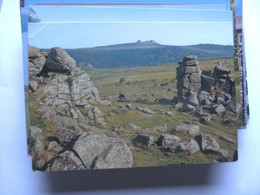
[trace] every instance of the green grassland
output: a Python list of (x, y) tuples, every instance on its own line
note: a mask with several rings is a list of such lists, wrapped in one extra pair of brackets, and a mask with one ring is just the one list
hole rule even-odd
[[(102, 69), (95, 69), (88, 72), (92, 81), (99, 91), (101, 99), (107, 99), (112, 102), (112, 106), (97, 105), (103, 112), (107, 124), (106, 129), (111, 130), (122, 125), (125, 129), (117, 134), (125, 139), (133, 152), (134, 160), (134, 166), (152, 166), (178, 164), (203, 163), (207, 163), (214, 162), (217, 156), (212, 154), (197, 153), (192, 155), (188, 155), (180, 153), (169, 153), (163, 148), (155, 146), (145, 147), (146, 146), (135, 145), (132, 141), (140, 133), (151, 135), (157, 140), (162, 133), (152, 129), (157, 126), (167, 124), (168, 128), (168, 134), (173, 134), (173, 130), (176, 126), (185, 122), (192, 121), (194, 116), (190, 113), (177, 111), (169, 104), (154, 103), (156, 98), (162, 98), (171, 99), (177, 94), (176, 83), (177, 85), (176, 72), (177, 63), (172, 63), (159, 66), (142, 67), (134, 68)], [(235, 149), (237, 149), (237, 144), (228, 143), (219, 139), (220, 136), (225, 136), (237, 141), (237, 127), (234, 125), (227, 125), (223, 123), (223, 117), (214, 116), (210, 123), (206, 125), (193, 121), (193, 123), (200, 126), (200, 134), (205, 134), (209, 135), (217, 141), (222, 149), (226, 150), (230, 153), (228, 159), (231, 160)], [(233, 59), (204, 59), (200, 60), (200, 70), (212, 69), (216, 66), (218, 61), (222, 62), (222, 66), (230, 69), (233, 77), (238, 82), (238, 72), (233, 71)], [(152, 109), (156, 112), (151, 115), (143, 113), (134, 109), (127, 110), (118, 108), (120, 105), (125, 106), (125, 102), (119, 102), (116, 96), (120, 93), (125, 94), (126, 98), (130, 100), (133, 107), (143, 107)], [(142, 129), (132, 130), (127, 128), (127, 123), (133, 123)], [(193, 139), (194, 137), (185, 136), (180, 134), (176, 134), (183, 140)], [(135, 102), (139, 97), (147, 101), (143, 103)], [(120, 78), (125, 78), (125, 83), (119, 84)], [(237, 97), (239, 100), (239, 89), (237, 84)], [(166, 114), (166, 112), (171, 112), (171, 114)]]
[[(165, 134), (174, 134), (180, 137), (182, 141), (195, 138), (192, 136), (187, 136), (173, 132), (175, 127), (183, 123), (192, 121), (192, 123), (200, 126), (200, 132), (197, 134), (205, 134), (209, 135), (217, 141), (221, 148), (229, 152), (228, 160), (231, 161), (235, 150), (237, 149), (237, 127), (231, 124), (227, 125), (223, 122), (223, 117), (214, 116), (210, 123), (206, 125), (192, 120), (194, 117), (192, 113), (178, 111), (169, 104), (155, 103), (156, 98), (165, 98), (170, 100), (177, 95), (176, 83), (177, 85), (176, 72), (177, 62), (170, 64), (165, 64), (157, 66), (126, 68), (106, 69), (95, 69), (87, 71), (94, 85), (98, 90), (101, 98), (111, 101), (112, 105), (110, 106), (99, 104), (93, 105), (102, 110), (106, 122), (106, 126), (101, 128), (111, 131), (115, 128), (123, 126), (124, 130), (116, 133), (124, 139), (131, 150), (134, 158), (134, 167), (159, 166), (167, 166), (175, 164), (183, 164), (210, 163), (215, 162), (218, 157), (216, 154), (206, 154), (199, 152), (192, 155), (187, 155), (183, 153), (170, 153), (165, 148), (152, 145), (148, 147), (141, 145), (136, 145), (133, 141), (138, 134), (145, 134), (153, 136), (156, 141), (162, 133), (152, 129), (157, 126), (167, 124), (168, 130)], [(43, 120), (36, 110), (40, 106), (35, 102), (30, 108), (31, 120), (31, 124), (41, 128), (45, 138), (52, 136), (55, 132), (56, 128), (51, 121)], [(216, 66), (218, 61), (222, 62), (222, 66), (229, 68), (231, 70), (233, 78), (238, 81), (238, 72), (233, 71), (233, 59), (224, 58), (226, 59), (200, 59), (200, 70), (212, 69)], [(118, 107), (125, 106), (127, 102), (119, 102), (117, 97), (119, 93), (123, 93), (130, 102), (132, 107), (129, 111)], [(146, 114), (135, 109), (135, 107), (143, 107), (152, 109), (155, 114)], [(235, 144), (229, 143), (218, 138), (221, 136), (225, 136), (234, 140)], [(128, 127), (128, 123), (133, 123), (142, 128), (133, 130)], [(139, 97), (147, 101), (141, 103), (136, 101)], [(119, 83), (120, 78), (125, 78), (125, 82), (120, 84)], [(237, 84), (237, 94), (239, 95), (238, 82)], [(48, 141), (46, 138), (46, 145)]]

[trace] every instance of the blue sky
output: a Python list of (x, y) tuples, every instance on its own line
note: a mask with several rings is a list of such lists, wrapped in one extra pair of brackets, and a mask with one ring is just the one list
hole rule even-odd
[(236, 14), (242, 14), (242, 0), (235, 0), (235, 10)]
[(25, 6), (36, 4), (45, 4), (52, 3), (50, 4), (59, 3), (134, 3), (132, 4), (136, 3), (140, 4), (144, 3), (157, 4), (209, 4), (207, 5), (214, 4), (222, 4), (227, 6), (228, 8), (229, 0), (162, 0), (148, 0), (150, 1), (144, 0), (24, 0), (25, 2)]
[(40, 23), (33, 23), (29, 24), (29, 44), (42, 48), (60, 47), (67, 48), (76, 48), (91, 47), (114, 44), (133, 42), (140, 40), (145, 41), (151, 39), (161, 44), (172, 45), (190, 45), (203, 43), (207, 43), (227, 45), (233, 45), (232, 11), (223, 10), (213, 10), (209, 11), (194, 9), (196, 10), (186, 9), (175, 6), (160, 7), (142, 6), (119, 6), (90, 6), (34, 6), (32, 7), (36, 12), (41, 21)]

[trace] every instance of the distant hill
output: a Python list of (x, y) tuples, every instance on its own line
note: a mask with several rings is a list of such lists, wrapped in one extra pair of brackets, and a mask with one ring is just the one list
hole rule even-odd
[(144, 66), (150, 66), (163, 64), (168, 63), (176, 62), (182, 60), (185, 55), (196, 55), (200, 58), (217, 57), (233, 57), (233, 46), (228, 46), (209, 44), (203, 44), (187, 46), (177, 46), (163, 45), (159, 44), (152, 40), (143, 42), (139, 40), (137, 42), (113, 45), (98, 47), (91, 48), (69, 49), (65, 49), (77, 62), (77, 63), (81, 62), (93, 64), (94, 68), (116, 68)]

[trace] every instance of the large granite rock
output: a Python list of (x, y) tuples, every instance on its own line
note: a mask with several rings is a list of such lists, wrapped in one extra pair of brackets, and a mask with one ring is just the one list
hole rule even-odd
[(200, 147), (203, 152), (218, 152), (220, 149), (220, 147), (216, 140), (212, 138), (208, 135), (199, 135), (195, 137), (195, 140), (199, 143)]
[(49, 71), (66, 73), (67, 72), (71, 73), (71, 72), (75, 67), (76, 69), (76, 61), (69, 55), (68, 55), (66, 51), (58, 47), (54, 48), (52, 48), (46, 60), (46, 62), (44, 66), (44, 71)]
[(75, 143), (73, 149), (77, 154), (82, 161), (85, 167), (89, 169), (102, 168), (121, 168), (132, 167), (133, 163), (133, 157), (131, 151), (123, 139), (119, 137), (115, 134), (111, 132), (105, 131), (100, 130), (99, 132), (87, 132), (82, 134)]
[(180, 137), (176, 136), (177, 135), (162, 134), (158, 139), (156, 143), (159, 146), (169, 146), (180, 142), (181, 141)]
[(185, 141), (173, 144), (169, 147), (169, 150), (172, 152), (183, 152), (187, 154), (192, 154), (196, 153), (200, 151), (200, 148), (197, 142), (196, 141), (192, 139), (192, 140)]
[(199, 126), (197, 125), (193, 125), (185, 124), (186, 123), (182, 124), (176, 127), (174, 130), (176, 132), (187, 135), (193, 135), (197, 134), (200, 130)]

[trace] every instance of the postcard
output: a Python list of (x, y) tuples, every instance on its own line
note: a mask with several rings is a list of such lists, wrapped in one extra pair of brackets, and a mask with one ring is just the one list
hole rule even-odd
[(161, 7), (149, 6), (85, 5), (76, 6), (66, 5), (36, 5), (30, 7), (28, 30), (28, 74), (30, 122), (29, 137), (30, 152), (32, 156), (33, 169), (39, 171), (56, 171), (165, 166), (176, 164), (195, 164), (233, 161), (237, 159), (237, 104), (240, 92), (239, 81), (239, 71), (234, 70), (233, 12), (227, 9), (213, 10), (198, 9), (188, 10), (174, 6)]

